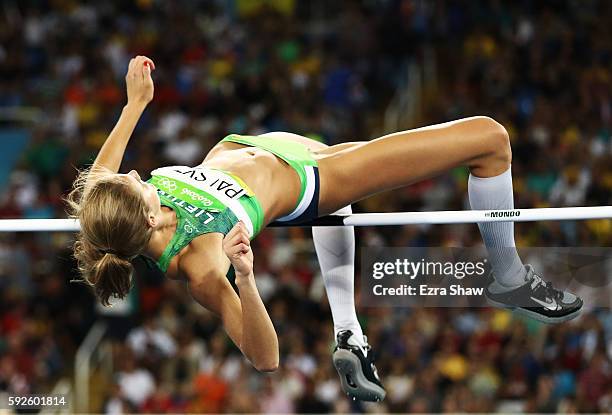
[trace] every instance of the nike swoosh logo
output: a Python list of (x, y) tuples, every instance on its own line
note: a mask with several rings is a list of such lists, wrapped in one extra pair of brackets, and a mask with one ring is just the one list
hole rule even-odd
[(545, 308), (549, 310), (556, 310), (558, 306), (556, 301), (551, 299), (551, 301), (547, 302), (545, 302), (533, 297), (530, 297), (532, 300), (540, 304)]

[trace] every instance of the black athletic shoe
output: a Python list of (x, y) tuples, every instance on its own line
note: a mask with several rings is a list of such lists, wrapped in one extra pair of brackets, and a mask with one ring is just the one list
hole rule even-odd
[(558, 323), (570, 320), (578, 316), (583, 305), (583, 301), (577, 296), (569, 292), (555, 289), (550, 282), (545, 282), (539, 275), (535, 273), (531, 265), (526, 265), (525, 284), (511, 291), (506, 291), (494, 280), (485, 291), (488, 302), (495, 306), (509, 308), (516, 312), (546, 323)]
[(338, 333), (337, 338), (337, 345), (333, 354), (333, 363), (339, 374), (342, 387), (345, 393), (355, 399), (366, 401), (381, 401), (385, 398), (386, 392), (379, 379), (372, 355), (371, 348), (367, 342), (366, 336), (363, 336), (363, 342), (358, 342), (351, 330), (343, 330)]

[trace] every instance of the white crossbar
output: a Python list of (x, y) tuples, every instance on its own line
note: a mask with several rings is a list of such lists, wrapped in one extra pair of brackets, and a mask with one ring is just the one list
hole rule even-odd
[[(606, 219), (612, 218), (612, 206), (597, 206), (593, 207), (579, 207), (524, 209), (493, 211), (485, 210), (414, 212), (380, 213), (367, 213), (344, 215), (332, 215), (319, 218), (299, 226), (377, 226), (400, 225), (435, 224), (478, 223), (489, 222), (517, 222), (571, 220)], [(0, 232), (43, 232), (76, 231), (80, 229), (78, 221), (71, 219), (5, 219), (0, 221)], [(293, 226), (281, 223), (271, 225), (277, 227)]]
[(492, 211), (476, 210), (458, 211), (412, 212), (384, 213), (372, 213), (349, 215), (343, 220), (343, 224), (349, 226), (388, 225), (431, 224), (483, 223), (488, 222), (519, 222), (542, 221), (575, 220), (602, 219), (612, 218), (612, 206), (600, 206), (596, 207), (539, 208)]

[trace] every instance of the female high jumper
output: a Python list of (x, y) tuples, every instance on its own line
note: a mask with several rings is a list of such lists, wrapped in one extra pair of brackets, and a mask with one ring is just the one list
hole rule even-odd
[[(351, 213), (350, 204), (374, 194), (407, 185), (442, 173), (457, 166), (467, 166), (470, 170), (468, 190), (471, 209), (513, 210), (511, 155), (508, 134), (502, 125), (487, 117), (474, 117), (387, 135), (367, 142), (353, 142), (330, 146), (288, 132), (273, 132), (257, 136), (230, 135), (219, 141), (198, 166), (173, 166), (156, 168), (145, 183), (135, 170), (123, 175), (118, 172), (128, 141), (144, 109), (153, 98), (154, 88), (151, 72), (155, 67), (151, 59), (138, 55), (130, 61), (126, 77), (127, 102), (116, 125), (103, 145), (91, 168), (81, 173), (67, 199), (71, 215), (80, 220), (81, 230), (73, 248), (83, 280), (91, 286), (102, 303), (107, 306), (111, 297), (124, 298), (130, 291), (133, 259), (141, 254), (152, 259), (169, 278), (187, 281), (192, 296), (201, 305), (219, 316), (228, 335), (256, 369), (273, 372), (279, 365), (279, 347), (276, 332), (256, 288), (250, 241), (267, 225), (273, 222), (298, 224), (332, 213)], [(314, 227), (312, 233), (333, 318), (336, 346), (332, 358), (345, 392), (356, 399), (376, 401), (384, 399), (385, 391), (376, 372), (370, 347), (357, 319), (354, 303), (354, 230), (350, 227)], [(546, 322), (560, 322), (575, 317), (582, 307), (582, 300), (569, 292), (558, 290), (535, 273), (531, 266), (523, 264), (516, 251), (512, 221), (479, 224), (495, 277), (485, 291), (488, 299), (498, 305), (514, 309)], [(234, 269), (238, 295), (226, 277), (231, 264)]]

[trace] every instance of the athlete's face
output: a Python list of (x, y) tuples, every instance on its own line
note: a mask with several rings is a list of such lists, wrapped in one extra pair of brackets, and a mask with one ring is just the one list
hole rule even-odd
[(151, 184), (143, 181), (135, 170), (131, 170), (128, 174), (122, 175), (126, 177), (128, 181), (128, 185), (136, 192), (141, 195), (147, 206), (149, 211), (149, 214), (155, 216), (161, 212), (160, 205), (160, 200), (155, 187)]

